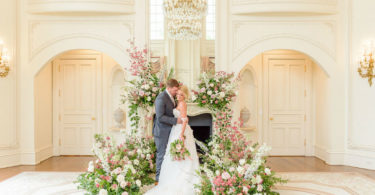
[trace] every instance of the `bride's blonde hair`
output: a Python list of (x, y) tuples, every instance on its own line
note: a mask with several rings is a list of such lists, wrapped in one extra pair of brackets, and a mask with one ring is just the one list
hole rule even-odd
[(183, 92), (184, 95), (186, 100), (188, 100), (189, 96), (189, 91), (187, 86), (186, 85), (182, 85), (180, 88), (181, 92)]

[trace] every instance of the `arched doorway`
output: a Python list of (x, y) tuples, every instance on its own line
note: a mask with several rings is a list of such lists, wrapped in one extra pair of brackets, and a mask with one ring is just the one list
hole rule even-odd
[(295, 155), (300, 156), (313, 155), (317, 124), (319, 125), (320, 115), (324, 110), (324, 97), (320, 95), (324, 91), (328, 75), (308, 56), (302, 53), (291, 50), (271, 50), (259, 54), (254, 57), (241, 69), (240, 73), (242, 80), (240, 84), (239, 97), (240, 101), (235, 105), (239, 115), (245, 111), (250, 113), (250, 118), (241, 129), (254, 141), (264, 142), (273, 147), (269, 155)]
[(34, 78), (35, 112), (35, 142), (36, 148), (42, 148), (49, 144), (53, 146), (54, 155), (90, 155), (92, 147), (94, 134), (106, 132), (114, 125), (112, 116), (113, 110), (119, 107), (118, 87), (120, 80), (124, 81), (124, 76), (122, 68), (113, 58), (99, 51), (78, 49), (65, 52), (54, 57), (48, 62), (43, 67)]

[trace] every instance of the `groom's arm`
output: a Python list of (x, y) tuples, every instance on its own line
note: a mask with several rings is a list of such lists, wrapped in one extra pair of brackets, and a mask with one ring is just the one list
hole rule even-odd
[(173, 117), (170, 117), (165, 114), (165, 103), (160, 99), (162, 98), (157, 98), (155, 104), (156, 108), (155, 106), (156, 117), (160, 122), (165, 123), (171, 125), (176, 125), (177, 123), (177, 118)]

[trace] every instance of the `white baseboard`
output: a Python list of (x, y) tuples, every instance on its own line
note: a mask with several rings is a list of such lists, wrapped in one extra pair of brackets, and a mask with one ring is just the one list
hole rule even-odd
[(345, 154), (344, 152), (340, 152), (328, 151), (322, 147), (318, 146), (315, 146), (315, 156), (326, 162), (327, 164), (332, 165), (345, 165)]
[(19, 165), (20, 163), (20, 156), (18, 152), (17, 153), (2, 155), (0, 157), (0, 168), (10, 167)]
[(36, 151), (36, 158), (35, 156), (36, 161), (35, 164), (39, 164), (40, 162), (45, 160), (53, 156), (53, 146), (51, 145), (40, 149)]
[(360, 154), (356, 154), (353, 152), (351, 152), (346, 154), (345, 163), (346, 165), (354, 167), (362, 168), (366, 169), (375, 170), (375, 157), (367, 155)]

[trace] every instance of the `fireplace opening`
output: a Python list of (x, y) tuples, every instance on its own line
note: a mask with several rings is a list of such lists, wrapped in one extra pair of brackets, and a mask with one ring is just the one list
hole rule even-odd
[[(211, 114), (200, 114), (202, 115), (192, 116), (188, 116), (189, 118), (189, 124), (192, 130), (193, 130), (193, 134), (196, 139), (206, 144), (207, 144), (208, 141), (212, 134), (212, 118)], [(203, 153), (202, 149), (197, 145), (196, 144), (197, 150), (199, 153)]]

